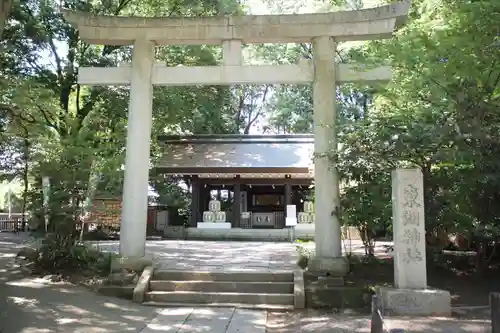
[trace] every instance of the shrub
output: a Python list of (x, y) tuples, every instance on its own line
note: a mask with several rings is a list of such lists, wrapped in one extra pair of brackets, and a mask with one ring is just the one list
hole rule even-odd
[(47, 237), (40, 248), (38, 258), (35, 262), (37, 269), (52, 273), (57, 273), (75, 271), (92, 271), (96, 273), (105, 273), (109, 272), (110, 264), (110, 255), (93, 248), (80, 244), (76, 244), (74, 236), (70, 235), (54, 234)]
[(305, 269), (308, 265), (309, 258), (311, 258), (314, 254), (314, 250), (308, 248), (301, 244), (301, 243), (305, 243), (303, 242), (299, 241), (296, 243), (300, 243), (296, 246), (296, 250), (298, 254), (297, 265), (303, 269)]

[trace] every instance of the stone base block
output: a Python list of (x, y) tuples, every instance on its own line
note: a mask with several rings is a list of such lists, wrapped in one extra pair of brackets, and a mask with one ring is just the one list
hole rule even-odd
[(198, 222), (197, 224), (197, 228), (202, 229), (231, 229), (231, 223), (225, 222)]
[(111, 264), (111, 272), (114, 272), (123, 270), (127, 270), (136, 272), (141, 274), (145, 267), (153, 265), (153, 261), (151, 258), (143, 257), (117, 257), (112, 259)]
[(154, 267), (152, 266), (147, 266), (143, 271), (134, 289), (133, 294), (133, 301), (139, 303), (143, 303), (146, 292), (149, 290), (149, 283), (154, 273)]
[(369, 291), (364, 288), (344, 286), (332, 287), (325, 287), (310, 285), (305, 287), (305, 302), (307, 308), (326, 309), (340, 309), (344, 310), (349, 309), (363, 310), (368, 311), (369, 307), (370, 297)]
[(315, 274), (329, 277), (343, 277), (348, 273), (349, 269), (349, 265), (348, 260), (344, 257), (313, 257), (308, 260), (307, 268), (310, 272)]
[(108, 296), (126, 299), (128, 300), (132, 300), (134, 288), (134, 286), (118, 286), (108, 285), (104, 285), (100, 287), (99, 286), (98, 292), (103, 295)]
[(384, 314), (389, 315), (429, 316), (434, 316), (447, 317), (451, 316), (451, 296), (448, 291), (435, 289), (399, 289), (387, 287), (381, 287), (377, 289), (377, 295), (379, 296)]
[(306, 304), (305, 305), (306, 300), (305, 295), (305, 290), (304, 273), (302, 269), (295, 269), (294, 272), (294, 309), (304, 309)]
[(183, 226), (166, 226), (163, 230), (163, 237), (169, 239), (185, 239), (186, 237), (186, 228)]

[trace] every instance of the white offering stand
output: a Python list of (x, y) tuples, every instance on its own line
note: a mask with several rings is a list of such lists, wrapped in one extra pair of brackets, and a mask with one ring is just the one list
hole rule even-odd
[(198, 222), (197, 224), (197, 228), (202, 229), (231, 229), (231, 223), (227, 222)]

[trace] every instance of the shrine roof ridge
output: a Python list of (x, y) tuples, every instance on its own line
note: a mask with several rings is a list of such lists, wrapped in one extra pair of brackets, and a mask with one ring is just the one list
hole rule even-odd
[(265, 143), (269, 144), (286, 143), (290, 144), (291, 143), (314, 143), (314, 134), (274, 134), (270, 135), (262, 134), (199, 134), (197, 135), (166, 135), (158, 136), (158, 140), (162, 143), (167, 144), (227, 144), (261, 144)]

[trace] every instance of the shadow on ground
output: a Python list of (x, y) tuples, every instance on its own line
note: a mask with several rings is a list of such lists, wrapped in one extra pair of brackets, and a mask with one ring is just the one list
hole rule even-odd
[(139, 332), (156, 315), (157, 309), (140, 306), (127, 301), (98, 295), (86, 289), (65, 283), (52, 283), (44, 279), (30, 276), (30, 271), (20, 259), (15, 259), (17, 252), (29, 238), (22, 235), (13, 235), (0, 233), (0, 333), (46, 333), (73, 332), (78, 333)]
[(34, 278), (13, 279), (4, 284), (0, 284), (0, 295), (5, 295), (0, 302), (0, 329), (5, 333), (80, 332), (139, 332), (156, 314), (156, 309), (135, 305), (127, 301), (96, 295), (82, 288), (67, 284), (49, 284)]
[[(349, 332), (366, 333), (370, 332), (370, 321), (367, 317), (340, 315), (326, 312), (311, 310), (291, 313), (269, 313), (267, 323), (267, 333), (340, 333)], [(385, 325), (387, 330), (394, 329), (404, 329), (405, 333), (479, 333), (490, 332), (490, 322), (485, 320), (458, 320), (450, 318), (419, 318), (400, 317), (396, 318), (386, 318)]]

